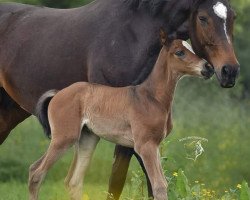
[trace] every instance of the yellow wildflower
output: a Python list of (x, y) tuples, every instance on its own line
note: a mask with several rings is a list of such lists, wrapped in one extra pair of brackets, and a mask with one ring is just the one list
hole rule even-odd
[(197, 184), (200, 182), (197, 180), (194, 182)]
[(179, 175), (177, 174), (179, 173), (175, 172), (174, 171), (173, 176), (177, 177)]
[(241, 189), (241, 184), (238, 184), (237, 187), (239, 189)]

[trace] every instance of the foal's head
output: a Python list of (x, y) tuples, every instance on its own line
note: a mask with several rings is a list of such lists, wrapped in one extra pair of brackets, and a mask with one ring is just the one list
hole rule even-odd
[(208, 62), (203, 59), (198, 57), (194, 52), (192, 48), (186, 41), (180, 40), (174, 40), (170, 41), (167, 37), (165, 33), (161, 29), (161, 41), (163, 45), (163, 50), (165, 50), (167, 61), (167, 65), (172, 68), (170, 69), (180, 75), (189, 75), (194, 76), (203, 77), (207, 79), (213, 76), (214, 72), (214, 70), (212, 66), (208, 64)]

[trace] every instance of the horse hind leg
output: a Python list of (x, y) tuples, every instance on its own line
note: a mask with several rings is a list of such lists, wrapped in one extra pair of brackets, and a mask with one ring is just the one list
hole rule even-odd
[(109, 187), (108, 191), (107, 200), (117, 200), (119, 199), (123, 189), (126, 179), (127, 173), (129, 166), (130, 161), (134, 153), (134, 150), (130, 148), (125, 147), (118, 145), (116, 145), (114, 155), (114, 162), (113, 164), (111, 176), (109, 182)]
[(78, 154), (78, 144), (75, 144), (75, 147), (74, 156), (69, 169), (68, 172), (68, 173), (64, 181), (65, 185), (68, 186), (71, 179), (73, 175), (74, 170), (76, 165)]
[(30, 116), (31, 115), (24, 110), (12, 100), (3, 88), (0, 88), (0, 145), (4, 142), (10, 133), (12, 129), (14, 129), (16, 125), (17, 125)]
[(52, 124), (53, 126), (51, 127), (52, 133), (51, 131), (52, 139), (50, 145), (45, 155), (33, 164), (31, 165), (29, 173), (29, 199), (32, 200), (37, 200), (38, 198), (38, 194), (40, 186), (44, 178), (48, 171), (54, 164), (66, 151), (67, 150), (79, 140), (80, 135), (79, 131), (80, 129), (79, 124), (81, 123), (77, 123), (77, 120), (72, 122), (70, 125), (68, 122), (67, 126), (61, 126), (61, 124), (66, 124), (68, 118), (64, 116), (57, 116), (57, 118), (52, 118), (55, 119)]
[(76, 145), (75, 150), (75, 155), (76, 155), (75, 159), (75, 163), (73, 168), (70, 169), (73, 171), (69, 172), (72, 176), (70, 178), (69, 175), (67, 180), (66, 185), (69, 191), (71, 199), (74, 200), (81, 200), (82, 196), (83, 179), (84, 179), (85, 174), (90, 162), (95, 149), (98, 143), (100, 138), (91, 132), (85, 127), (84, 127), (79, 141)]

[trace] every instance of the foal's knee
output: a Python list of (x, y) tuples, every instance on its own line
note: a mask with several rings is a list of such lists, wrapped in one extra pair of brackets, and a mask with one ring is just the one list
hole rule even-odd
[(82, 196), (82, 190), (83, 186), (81, 182), (78, 182), (78, 183), (70, 181), (66, 186), (69, 192), (71, 199), (72, 200), (81, 200)]
[(167, 194), (167, 188), (165, 187), (160, 187), (155, 189), (154, 190), (154, 199), (157, 200), (167, 200), (168, 199)]
[(32, 166), (29, 174), (29, 189), (31, 193), (37, 192), (37, 189), (41, 183), (45, 174), (43, 171), (37, 171), (39, 170), (33, 171)]

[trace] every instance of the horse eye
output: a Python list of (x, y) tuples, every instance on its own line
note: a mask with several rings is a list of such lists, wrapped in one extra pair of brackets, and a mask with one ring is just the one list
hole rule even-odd
[(175, 52), (175, 55), (179, 57), (184, 57), (185, 56), (185, 52), (183, 51), (179, 51)]
[(208, 21), (207, 17), (203, 16), (199, 16), (199, 20), (203, 23), (207, 23)]

